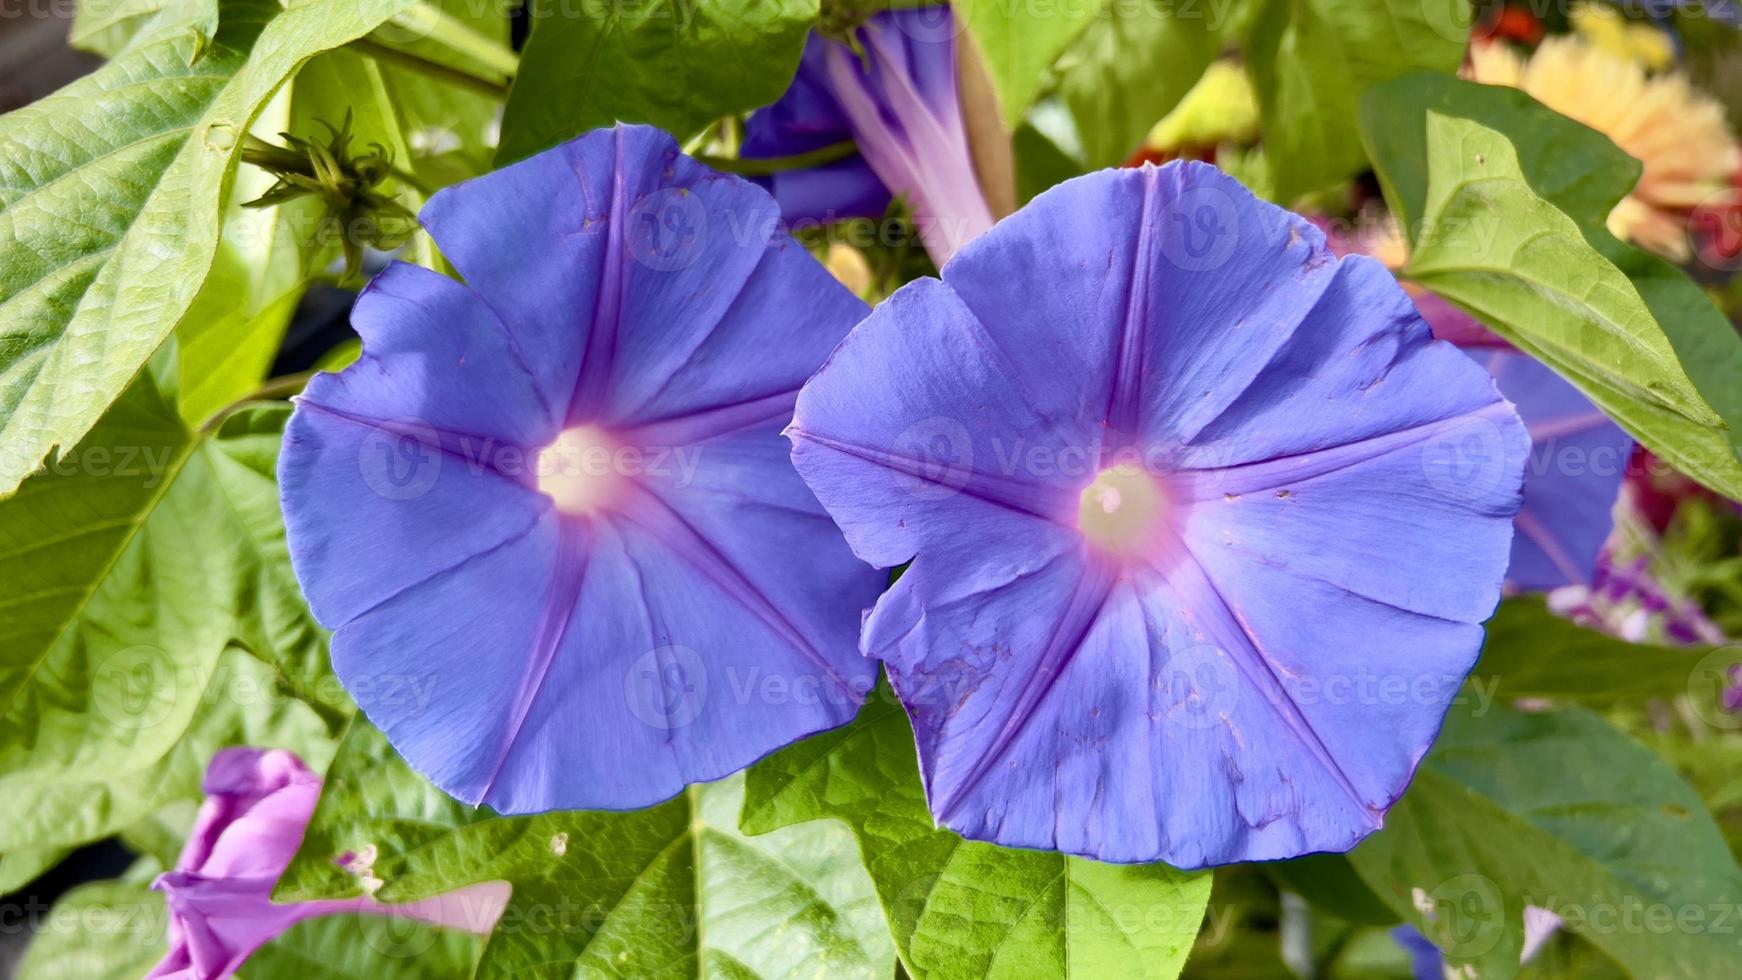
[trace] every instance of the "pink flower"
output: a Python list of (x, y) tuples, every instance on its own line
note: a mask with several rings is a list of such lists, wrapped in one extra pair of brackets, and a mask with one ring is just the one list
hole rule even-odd
[(165, 893), (169, 912), (169, 951), (146, 979), (207, 980), (231, 976), (253, 952), (302, 920), (333, 914), (356, 913), (391, 915), (482, 934), (490, 932), (505, 906), (510, 886), (492, 881), (422, 901), (398, 905), (382, 904), (368, 897), (285, 904), (273, 903), (269, 896), (297, 850), (320, 794), (321, 779), (288, 751), (238, 747), (219, 751), (209, 765), (203, 787), (207, 796), (175, 869), (159, 876), (151, 887)]

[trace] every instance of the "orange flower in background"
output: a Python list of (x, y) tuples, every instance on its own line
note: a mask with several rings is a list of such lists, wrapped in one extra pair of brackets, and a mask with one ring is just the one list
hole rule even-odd
[(1472, 44), (1465, 75), (1477, 82), (1520, 88), (1550, 108), (1603, 133), (1644, 166), (1637, 187), (1609, 214), (1608, 227), (1616, 236), (1679, 262), (1691, 256), (1686, 217), (1695, 206), (1716, 204), (1725, 195), (1735, 195), (1729, 180), (1742, 158), (1720, 104), (1679, 73), (1648, 75), (1642, 65), (1604, 50), (1577, 36), (1560, 36), (1545, 41), (1528, 59), (1500, 43), (1480, 41)]

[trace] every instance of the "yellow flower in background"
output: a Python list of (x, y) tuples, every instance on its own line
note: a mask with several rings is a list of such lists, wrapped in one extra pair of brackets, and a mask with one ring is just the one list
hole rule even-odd
[(1686, 214), (1697, 205), (1720, 203), (1742, 158), (1720, 104), (1679, 73), (1650, 76), (1639, 62), (1620, 57), (1575, 34), (1547, 39), (1528, 59), (1500, 43), (1478, 42), (1471, 46), (1467, 76), (1478, 82), (1520, 88), (1550, 108), (1602, 133), (1643, 164), (1643, 173), (1635, 189), (1614, 208), (1606, 223), (1613, 234), (1678, 262), (1690, 256)]
[(1603, 4), (1586, 3), (1578, 6), (1571, 12), (1572, 27), (1579, 35), (1596, 47), (1622, 59), (1637, 62), (1649, 70), (1660, 71), (1668, 68), (1675, 62), (1675, 48), (1666, 32), (1651, 25), (1631, 21), (1614, 8)]
[(1243, 67), (1230, 60), (1224, 59), (1212, 63), (1205, 73), (1174, 109), (1152, 129), (1145, 142), (1146, 149), (1170, 153), (1187, 148), (1216, 146), (1223, 143), (1250, 143), (1258, 137), (1259, 117), (1256, 96), (1250, 79)]
[(1393, 272), (1400, 271), (1409, 259), (1409, 246), (1395, 217), (1387, 212), (1372, 208), (1364, 208), (1358, 226), (1366, 231), (1363, 252), (1378, 260)]
[(863, 253), (852, 245), (837, 241), (829, 244), (825, 259), (825, 266), (834, 278), (862, 299), (868, 297), (873, 279), (872, 271)]

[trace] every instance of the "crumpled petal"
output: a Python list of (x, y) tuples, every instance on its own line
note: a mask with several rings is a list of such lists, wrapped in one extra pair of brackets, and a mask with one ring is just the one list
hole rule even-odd
[[(793, 469), (781, 434), (801, 385), (866, 308), (778, 228), (776, 204), (756, 186), (697, 165), (656, 129), (623, 126), (594, 133), (433, 197), (422, 219), (466, 283), (395, 265), (360, 298), (356, 314), (367, 357), (341, 375), (312, 382), (289, 427), (279, 468), (293, 560), (317, 618), (334, 630), (333, 663), (342, 683), (410, 764), (456, 798), (513, 813), (565, 808), (635, 809), (671, 796), (690, 783), (722, 777), (798, 737), (849, 721), (874, 681), (875, 667), (856, 653), (856, 626), (884, 577), (858, 561)], [(594, 510), (552, 500), (543, 450), (575, 431), (595, 434), (609, 461)]]
[(277, 881), (296, 853), (320, 795), (322, 781), (293, 754), (283, 750), (236, 747), (218, 751), (209, 764), (204, 784), (207, 797), (174, 869), (159, 876), (151, 887), (164, 893), (169, 913), (169, 951), (147, 976), (148, 980), (211, 980), (232, 975), (252, 953), (300, 921), (330, 914), (363, 913), (409, 918), (440, 926), (488, 934), (506, 905), (510, 890), (506, 882), (488, 882), (414, 903), (387, 906), (367, 897), (277, 905), (269, 899)]
[[(1347, 849), (1375, 828), (1410, 778), (1480, 647), (1482, 622), (1497, 602), (1528, 444), (1523, 426), (1489, 379), (1452, 346), (1435, 342), (1393, 280), (1374, 261), (1331, 257), (1317, 229), (1256, 199), (1209, 165), (1176, 164), (1092, 175), (1059, 185), (964, 249), (936, 281), (913, 282), (871, 313), (803, 389), (791, 428), (796, 466), (867, 562), (914, 562), (872, 611), (862, 638), (867, 655), (881, 658), (914, 723), (929, 803), (939, 821), (971, 838), (1124, 862), (1166, 861), (1182, 868)], [(1162, 515), (1118, 547), (1091, 542), (1078, 520), (1107, 471), (1125, 465), (1152, 476)]]

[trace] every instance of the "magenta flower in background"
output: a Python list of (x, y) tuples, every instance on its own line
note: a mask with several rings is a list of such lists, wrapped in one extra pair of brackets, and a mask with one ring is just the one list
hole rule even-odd
[(1055, 186), (966, 248), (935, 278), (908, 283), (859, 325), (802, 391), (790, 431), (796, 465), (862, 558), (883, 568), (914, 561), (867, 618), (861, 645), (884, 665), (914, 724), (929, 805), (940, 822), (971, 838), (1123, 862), (1163, 861), (1185, 868), (1349, 848), (1379, 825), (1431, 743), (1482, 642), (1481, 623), (1497, 604), (1528, 442), (1523, 426), (1485, 373), (1451, 345), (1435, 342), (1385, 268), (1365, 257), (1337, 261), (1308, 222), (1261, 201), (1208, 164), (1096, 172)]
[[(1624, 558), (1619, 552), (1627, 548), (1608, 548), (1599, 555), (1590, 586), (1556, 591), (1548, 600), (1551, 609), (1586, 626), (1608, 632), (1630, 642), (1717, 645), (1728, 642), (1723, 631), (1694, 600), (1677, 595), (1652, 573), (1653, 551)], [(1742, 709), (1742, 688), (1729, 688), (1722, 697), (1726, 711)], [(1742, 686), (1742, 667), (1731, 676), (1735, 683)]]
[(434, 196), (420, 217), (466, 284), (408, 264), (389, 267), (359, 297), (353, 315), (365, 354), (352, 368), (312, 380), (288, 428), (279, 469), (293, 562), (316, 617), (333, 630), (333, 665), (348, 691), (410, 764), (456, 798), (512, 814), (563, 808), (630, 809), (667, 799), (687, 784), (722, 777), (799, 737), (849, 721), (874, 681), (875, 667), (856, 653), (857, 624), (885, 578), (859, 562), (793, 469), (781, 434), (801, 385), (866, 308), (777, 227), (777, 205), (763, 190), (683, 157), (670, 137), (649, 127), (621, 127), (597, 132)]
[(1403, 286), (1435, 337), (1468, 349), (1477, 348), (1511, 348), (1510, 344), (1467, 313), (1439, 295), (1405, 282)]
[(789, 222), (881, 216), (893, 194), (907, 200), (928, 253), (940, 267), (960, 247), (992, 226), (995, 217), (978, 181), (958, 93), (956, 50), (958, 29), (949, 7), (928, 6), (879, 12), (856, 31), (863, 53), (813, 32), (792, 85), (779, 101), (751, 115), (741, 153), (749, 159), (801, 154), (851, 138), (861, 155), (816, 168), (787, 171), (764, 179)]
[(232, 975), (252, 953), (302, 920), (334, 914), (377, 914), (411, 919), (486, 935), (498, 920), (510, 894), (507, 882), (485, 883), (419, 902), (387, 906), (368, 897), (276, 905), (269, 899), (277, 881), (296, 853), (320, 795), (321, 780), (288, 751), (230, 747), (214, 755), (203, 783), (207, 796), (174, 870), (158, 876), (152, 887), (165, 894), (169, 915), (169, 952), (148, 975), (148, 979), (213, 980)]

